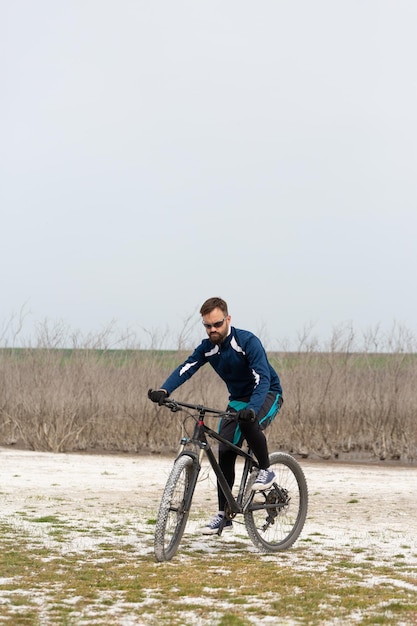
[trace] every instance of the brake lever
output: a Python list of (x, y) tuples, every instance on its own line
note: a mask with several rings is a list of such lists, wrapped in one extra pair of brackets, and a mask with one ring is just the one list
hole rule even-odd
[(168, 399), (163, 402), (163, 404), (173, 412), (176, 412), (181, 411), (181, 407), (173, 400), (168, 400)]
[(223, 419), (234, 421), (238, 423), (237, 412), (234, 411), (225, 412), (225, 413), (219, 416)]

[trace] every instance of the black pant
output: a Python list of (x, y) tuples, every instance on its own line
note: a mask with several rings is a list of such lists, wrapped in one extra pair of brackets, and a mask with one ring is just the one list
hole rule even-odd
[[(269, 466), (269, 457), (267, 443), (263, 430), (269, 425), (281, 408), (282, 402), (282, 397), (275, 392), (269, 392), (262, 407), (257, 416), (257, 420), (253, 423), (247, 422), (238, 422), (228, 419), (222, 419), (220, 426), (219, 433), (222, 437), (240, 447), (242, 446), (245, 439), (253, 452), (258, 462), (261, 469), (267, 469)], [(229, 486), (232, 488), (235, 480), (235, 466), (237, 453), (230, 449), (225, 444), (219, 443), (219, 464)], [(226, 502), (226, 498), (218, 484), (218, 495), (219, 511), (224, 511)]]

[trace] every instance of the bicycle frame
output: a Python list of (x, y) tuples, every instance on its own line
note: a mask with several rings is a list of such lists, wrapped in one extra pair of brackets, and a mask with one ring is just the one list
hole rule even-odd
[[(225, 496), (230, 508), (230, 511), (235, 514), (242, 513), (249, 504), (252, 498), (251, 497), (244, 506), (243, 501), (245, 487), (249, 473), (255, 468), (259, 468), (258, 463), (249, 450), (247, 452), (227, 440), (218, 433), (205, 424), (204, 419), (207, 410), (201, 406), (197, 408), (199, 417), (194, 427), (193, 437), (189, 438), (185, 437), (180, 441), (184, 448), (178, 456), (187, 455), (192, 457), (194, 463), (198, 463), (200, 468), (200, 460), (194, 451), (186, 450), (185, 446), (191, 444), (199, 447), (201, 451), (205, 453), (214, 472), (218, 481), (219, 485)], [(237, 497), (235, 498), (229, 486), (212, 449), (207, 439), (207, 436), (224, 444), (238, 455), (245, 459), (245, 463)], [(184, 406), (195, 409), (194, 405), (188, 405), (182, 402), (180, 406)], [(190, 496), (190, 502), (186, 502), (186, 510), (190, 507), (192, 495)], [(228, 413), (216, 412), (221, 416), (225, 416), (229, 415)], [(189, 492), (193, 494), (193, 489)]]

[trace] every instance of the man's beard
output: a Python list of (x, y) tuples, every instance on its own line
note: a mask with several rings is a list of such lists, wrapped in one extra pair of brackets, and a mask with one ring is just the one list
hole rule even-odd
[(225, 338), (226, 335), (223, 335), (217, 332), (213, 332), (215, 333), (210, 333), (210, 341), (214, 344), (218, 345), (218, 344), (222, 343)]

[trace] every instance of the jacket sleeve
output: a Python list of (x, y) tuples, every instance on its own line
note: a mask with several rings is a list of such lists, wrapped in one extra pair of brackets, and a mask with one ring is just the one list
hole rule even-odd
[(245, 347), (246, 356), (250, 370), (254, 378), (255, 386), (248, 404), (248, 408), (252, 408), (257, 415), (263, 405), (270, 388), (270, 369), (266, 353), (259, 339), (253, 335), (250, 339)]
[(194, 351), (183, 363), (176, 368), (161, 386), (161, 388), (166, 390), (170, 394), (187, 380), (191, 378), (198, 370), (201, 366), (205, 364), (206, 360), (202, 346), (198, 346)]

